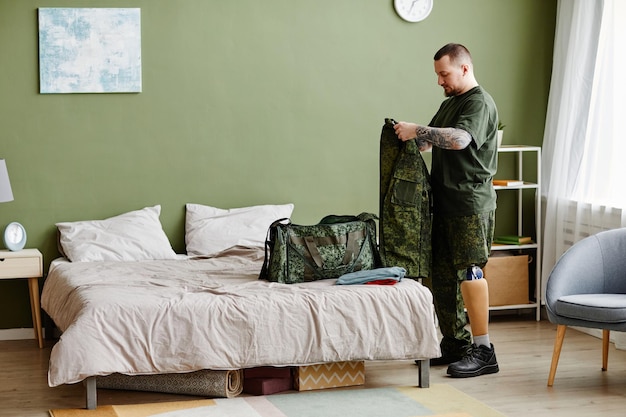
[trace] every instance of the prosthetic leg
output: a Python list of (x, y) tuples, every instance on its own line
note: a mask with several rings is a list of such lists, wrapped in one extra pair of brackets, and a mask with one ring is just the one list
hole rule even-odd
[(489, 305), (488, 284), (486, 279), (484, 279), (483, 272), (481, 268), (477, 266), (473, 266), (467, 269), (465, 281), (461, 283), (461, 291), (463, 299), (469, 318), (471, 330), (473, 337), (488, 335), (489, 311)]
[[(500, 372), (493, 346), (489, 341), (488, 331), (489, 311), (488, 282), (484, 279), (482, 270), (477, 266), (471, 266), (466, 273), (466, 280), (461, 283), (461, 291), (464, 303), (469, 317), (471, 330), (474, 341), (472, 348), (468, 355), (461, 360), (450, 365), (447, 372), (451, 377), (464, 378)], [(486, 340), (486, 344), (481, 343)]]

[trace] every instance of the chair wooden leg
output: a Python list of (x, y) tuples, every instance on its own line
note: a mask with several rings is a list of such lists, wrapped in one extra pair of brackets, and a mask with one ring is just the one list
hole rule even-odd
[(603, 335), (602, 356), (602, 371), (606, 371), (608, 368), (608, 355), (610, 336), (610, 330), (603, 329)]
[(547, 385), (552, 388), (554, 380), (562, 346), (566, 330), (566, 325), (557, 325), (557, 330), (552, 359)]

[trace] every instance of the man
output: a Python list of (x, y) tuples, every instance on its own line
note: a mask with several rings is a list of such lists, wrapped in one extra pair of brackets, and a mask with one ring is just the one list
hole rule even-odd
[[(428, 126), (399, 121), (394, 127), (397, 135), (402, 141), (416, 140), (421, 152), (432, 148), (431, 182), (433, 195), (432, 251), (432, 284), (435, 306), (443, 338), (441, 342), (442, 358), (430, 360), (432, 365), (449, 364), (447, 372), (451, 377), (470, 377), (499, 372), (494, 349), (488, 335), (489, 307), (487, 282), (482, 276), (482, 268), (487, 263), (493, 237), (496, 203), (496, 195), (491, 181), (497, 167), (497, 146), (496, 142), (498, 119), (497, 108), (492, 98), (478, 83), (474, 75), (471, 54), (462, 44), (447, 44), (434, 55), (434, 67), (439, 83), (447, 97)], [(469, 315), (471, 334), (464, 328), (467, 323), (464, 307)]]

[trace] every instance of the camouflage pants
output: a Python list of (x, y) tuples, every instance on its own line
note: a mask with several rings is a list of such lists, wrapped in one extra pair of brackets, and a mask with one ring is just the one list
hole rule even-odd
[(487, 262), (490, 251), (495, 223), (495, 212), (491, 211), (483, 214), (459, 217), (434, 216), (432, 230), (432, 288), (437, 316), (443, 337), (441, 344), (442, 354), (446, 356), (455, 356), (462, 355), (471, 343), (471, 333), (465, 328), (467, 321), (460, 286), (465, 279), (466, 269), (472, 265), (477, 265), (482, 268)]

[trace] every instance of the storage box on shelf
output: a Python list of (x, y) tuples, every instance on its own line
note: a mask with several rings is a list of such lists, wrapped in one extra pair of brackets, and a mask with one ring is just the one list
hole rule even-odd
[(490, 307), (518, 305), (525, 305), (530, 304), (528, 287), (529, 285), (529, 259), (528, 255), (520, 255), (518, 256), (492, 256), (484, 269), (484, 276), (488, 282)]

